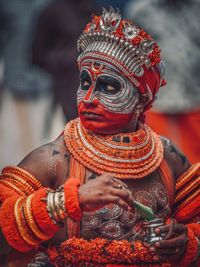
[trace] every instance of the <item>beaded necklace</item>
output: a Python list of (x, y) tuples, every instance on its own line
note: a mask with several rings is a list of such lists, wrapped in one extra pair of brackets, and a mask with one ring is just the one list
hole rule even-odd
[(78, 118), (67, 123), (64, 132), (64, 140), (67, 147), (70, 152), (82, 165), (99, 174), (106, 172), (110, 172), (113, 176), (124, 179), (130, 178), (133, 179), (143, 178), (154, 171), (158, 168), (163, 158), (163, 146), (159, 136), (149, 127), (145, 124), (139, 122), (139, 128), (136, 132), (115, 134), (116, 135), (105, 135), (97, 134), (84, 128), (81, 123), (79, 118)]

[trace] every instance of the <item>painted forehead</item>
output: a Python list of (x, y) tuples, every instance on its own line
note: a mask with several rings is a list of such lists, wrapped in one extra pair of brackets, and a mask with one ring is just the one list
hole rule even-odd
[(93, 61), (89, 60), (86, 60), (79, 66), (80, 70), (80, 71), (85, 70), (89, 71), (92, 76), (95, 76), (101, 74), (114, 74), (116, 76), (122, 76), (122, 73), (116, 68), (112, 65), (106, 62), (99, 61), (97, 60)]

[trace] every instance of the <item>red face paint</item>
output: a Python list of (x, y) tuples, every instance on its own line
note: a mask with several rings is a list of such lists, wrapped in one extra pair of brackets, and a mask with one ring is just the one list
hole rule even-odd
[(78, 110), (80, 119), (84, 127), (89, 130), (102, 134), (114, 134), (123, 132), (127, 132), (131, 131), (132, 123), (135, 118), (136, 120), (134, 113), (125, 114), (115, 113), (110, 112), (106, 110), (105, 109), (98, 101), (99, 100), (94, 100), (94, 102), (88, 104), (86, 103), (80, 102), (78, 106)]

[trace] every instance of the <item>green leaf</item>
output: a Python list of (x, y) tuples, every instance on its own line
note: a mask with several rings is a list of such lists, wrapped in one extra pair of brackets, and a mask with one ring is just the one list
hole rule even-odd
[(136, 201), (133, 201), (134, 206), (137, 210), (141, 217), (146, 220), (151, 221), (149, 220), (153, 220), (155, 219), (155, 215), (152, 209), (151, 208)]

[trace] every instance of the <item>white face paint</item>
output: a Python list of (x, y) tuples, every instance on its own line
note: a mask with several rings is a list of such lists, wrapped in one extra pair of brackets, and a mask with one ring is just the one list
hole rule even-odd
[(133, 112), (135, 108), (139, 101), (139, 94), (137, 89), (133, 87), (132, 83), (125, 77), (116, 70), (113, 66), (108, 63), (97, 61), (93, 62), (85, 60), (81, 67), (80, 66), (81, 80), (80, 85), (77, 94), (77, 100), (78, 104), (82, 101), (86, 103), (92, 102), (94, 99), (98, 99), (101, 105), (107, 110), (113, 113), (128, 114)]

